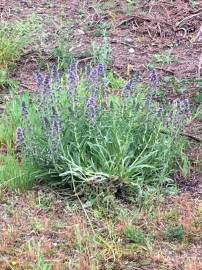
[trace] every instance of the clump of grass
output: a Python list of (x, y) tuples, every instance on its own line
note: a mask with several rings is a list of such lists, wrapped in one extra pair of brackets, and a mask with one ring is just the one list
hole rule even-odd
[(124, 87), (124, 80), (120, 78), (116, 78), (113, 73), (113, 72), (110, 71), (107, 76), (107, 77), (109, 84), (110, 88), (114, 89), (117, 90), (115, 89), (120, 89)]
[(26, 45), (30, 43), (30, 37), (33, 33), (33, 32), (38, 26), (38, 18), (34, 15), (32, 15), (29, 20), (25, 21), (20, 21), (13, 23), (1, 23), (0, 38), (1, 39), (0, 50), (1, 54), (0, 55), (0, 67), (4, 69), (6, 69), (9, 67), (13, 66), (13, 65), (17, 59), (18, 60), (21, 54), (23, 49)]
[(40, 253), (37, 258), (37, 261), (35, 267), (36, 270), (51, 270), (51, 265), (45, 262), (45, 261), (42, 255)]
[(164, 234), (165, 238), (166, 239), (170, 241), (182, 241), (184, 237), (184, 230), (182, 226), (179, 226), (175, 227), (171, 227), (167, 228), (167, 229)]
[(125, 4), (124, 2), (123, 10), (124, 14), (128, 16), (132, 14), (137, 3), (137, 1), (135, 0), (127, 0)]
[[(0, 143), (2, 143), (8, 146), (9, 147), (14, 144), (15, 140), (15, 135), (16, 129), (19, 124), (21, 120), (20, 109), (21, 109), (20, 105), (21, 101), (21, 98), (18, 94), (12, 93), (11, 94), (10, 100), (8, 100), (6, 106), (5, 105), (5, 110), (1, 119), (0, 126)], [(29, 100), (29, 94), (25, 93), (23, 94), (23, 98), (27, 103)]]
[(22, 189), (31, 187), (31, 182), (29, 182), (30, 177), (29, 174), (29, 170), (26, 170), (17, 160), (14, 155), (13, 151), (9, 150), (7, 154), (4, 155), (0, 154), (0, 187), (8, 187), (17, 189), (20, 188)]
[(170, 50), (168, 50), (160, 54), (155, 54), (153, 58), (154, 62), (154, 63), (159, 64), (166, 65), (172, 63), (174, 60), (172, 54), (171, 55), (172, 51)]
[(199, 91), (193, 95), (193, 101), (198, 105), (202, 104), (202, 90), (200, 93)]
[(125, 238), (130, 242), (134, 243), (135, 244), (144, 244), (145, 242), (146, 237), (144, 233), (140, 228), (129, 226), (127, 226), (124, 230), (123, 235), (124, 233)]
[(1, 22), (0, 37), (1, 42), (0, 45), (0, 86), (6, 86), (11, 84), (9, 77), (9, 71), (14, 68), (17, 60), (19, 60), (22, 54), (23, 50), (33, 39), (31, 38), (33, 33), (38, 27), (38, 23), (39, 19), (34, 15), (32, 15), (29, 20), (25, 21), (18, 21), (14, 23)]

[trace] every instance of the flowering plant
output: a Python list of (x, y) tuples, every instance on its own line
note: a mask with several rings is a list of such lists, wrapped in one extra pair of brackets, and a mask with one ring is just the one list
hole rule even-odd
[(27, 104), (22, 100), (21, 110), (22, 118), (22, 126), (18, 127), (16, 141), (21, 142), (16, 145), (21, 148), (23, 164), (32, 164), (38, 171), (34, 178), (44, 180), (51, 184), (70, 187), (79, 192), (88, 186), (91, 190), (110, 187), (116, 187), (116, 191), (120, 190), (135, 191), (150, 185), (161, 185), (168, 180), (176, 164), (176, 158), (182, 154), (184, 145), (180, 142), (178, 147), (176, 137), (180, 133), (175, 131), (175, 137), (161, 132), (165, 125), (166, 113), (152, 100), (157, 87), (157, 78), (154, 71), (151, 75), (149, 93), (145, 90), (148, 88), (141, 84), (138, 74), (135, 74), (122, 90), (115, 94), (111, 91), (107, 82), (107, 70), (103, 64), (98, 64), (84, 74), (79, 74), (75, 62), (70, 67), (67, 76), (62, 76), (55, 68), (46, 77), (40, 73), (37, 74), (38, 91)]

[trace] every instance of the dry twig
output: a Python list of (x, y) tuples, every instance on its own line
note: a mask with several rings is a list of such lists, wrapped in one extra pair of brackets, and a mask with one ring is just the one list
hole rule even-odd
[(202, 11), (199, 12), (194, 14), (193, 14), (184, 18), (180, 21), (176, 23), (176, 27), (178, 27), (183, 23), (186, 21), (187, 21), (197, 16), (198, 16), (202, 15)]
[(137, 15), (133, 15), (135, 16), (132, 16), (123, 20), (119, 23), (117, 24), (115, 28), (117, 28), (123, 25), (124, 24), (128, 23), (136, 19), (140, 19), (141, 20), (150, 22), (152, 20), (149, 18), (145, 17), (141, 17)]
[(121, 44), (134, 49), (137, 49), (137, 47), (133, 45), (126, 42), (119, 40), (113, 39), (109, 41), (112, 43)]

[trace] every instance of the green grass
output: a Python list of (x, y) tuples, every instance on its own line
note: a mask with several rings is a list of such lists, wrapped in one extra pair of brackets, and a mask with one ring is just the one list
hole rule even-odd
[(5, 156), (0, 154), (0, 188), (8, 187), (12, 189), (18, 189), (18, 188), (22, 189), (29, 188), (31, 187), (31, 183), (29, 183), (30, 176), (29, 173), (30, 175), (29, 169), (27, 172), (20, 162), (16, 159), (15, 155), (12, 150), (8, 150), (8, 152)]
[(18, 21), (13, 23), (1, 22), (0, 27), (1, 25), (0, 32), (0, 41), (1, 39), (0, 46), (0, 86), (3, 87), (12, 86), (13, 82), (9, 79), (9, 73), (15, 66), (17, 61), (19, 60), (23, 53), (24, 48), (33, 41), (34, 37), (33, 35), (39, 27), (39, 19), (34, 13), (30, 18), (25, 21)]
[(182, 241), (184, 237), (184, 231), (182, 226), (178, 226), (176, 227), (171, 227), (167, 228), (167, 229), (164, 234), (165, 235), (165, 239), (169, 240), (170, 241)]
[(127, 0), (125, 4), (123, 6), (123, 13), (127, 16), (133, 15), (132, 14), (134, 9), (137, 3), (137, 0)]
[(144, 244), (145, 242), (146, 237), (144, 233), (140, 228), (136, 228), (131, 226), (129, 228), (129, 226), (125, 228), (123, 233), (125, 237), (128, 241), (133, 243), (136, 244)]
[[(15, 93), (11, 93), (11, 96), (9, 101), (7, 102), (4, 113), (1, 119), (2, 120), (0, 123), (0, 143), (7, 144), (5, 145), (11, 146), (15, 141), (15, 135), (16, 129), (20, 122), (21, 121), (20, 108), (21, 97), (19, 95)], [(23, 96), (23, 101), (24, 99), (27, 103), (29, 99), (29, 94), (24, 93)]]
[(39, 270), (51, 270), (51, 265), (45, 262), (45, 261), (42, 255), (40, 254), (38, 254), (36, 265), (35, 264), (34, 269)]
[(202, 103), (202, 92), (198, 92), (200, 91), (196, 92), (193, 96), (193, 100), (197, 105), (201, 105)]
[(153, 57), (153, 63), (155, 64), (159, 64), (163, 65), (170, 64), (174, 61), (174, 58), (173, 58), (171, 50), (168, 50), (162, 53), (156, 54)]

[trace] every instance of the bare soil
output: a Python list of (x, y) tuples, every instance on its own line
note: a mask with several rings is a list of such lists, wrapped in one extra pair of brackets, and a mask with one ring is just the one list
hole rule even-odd
[[(154, 3), (150, 3), (147, 1), (139, 1), (135, 7), (131, 9), (129, 14), (125, 11), (126, 7), (126, 1), (82, 1), (74, 0), (70, 2), (61, 0), (55, 1), (42, 1), (34, 0), (28, 1), (2, 0), (0, 7), (2, 19), (14, 21), (18, 19), (25, 19), (34, 12), (45, 18), (51, 18), (50, 27), (44, 30), (50, 32), (49, 39), (46, 40), (45, 54), (54, 42), (54, 34), (57, 30), (58, 16), (62, 17), (61, 26), (65, 27), (65, 23), (70, 22), (73, 30), (71, 37), (73, 46), (72, 51), (79, 53), (86, 50), (93, 41), (100, 41), (99, 30), (105, 23), (109, 24), (109, 40), (112, 47), (112, 67), (117, 73), (126, 77), (130, 75), (130, 71), (140, 71), (143, 77), (148, 77), (149, 65), (157, 60), (155, 65), (160, 77), (164, 75), (174, 76), (179, 79), (191, 79), (198, 78), (201, 74), (202, 36), (201, 32), (202, 4), (199, 0), (195, 9), (191, 6), (191, 1), (180, 0), (174, 1), (158, 1)], [(32, 48), (30, 48), (30, 52), (25, 54), (26, 62), (23, 57), (19, 63), (19, 67), (16, 71), (15, 76), (25, 86), (29, 88), (29, 83), (28, 76), (33, 75), (33, 70), (35, 65), (30, 65), (36, 63), (36, 55), (32, 54)], [(168, 61), (154, 58), (155, 54), (160, 55), (170, 52), (172, 58)], [(107, 5), (106, 2), (112, 3)]]

